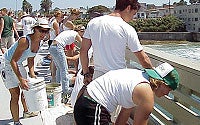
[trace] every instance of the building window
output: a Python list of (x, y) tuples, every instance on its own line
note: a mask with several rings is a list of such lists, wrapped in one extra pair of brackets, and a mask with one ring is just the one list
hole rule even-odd
[(188, 18), (188, 21), (191, 21), (191, 18)]
[(140, 18), (140, 13), (137, 13), (137, 18)]
[(189, 9), (188, 12), (191, 13), (191, 9)]
[(180, 15), (182, 13), (180, 9), (179, 12)]
[(195, 21), (198, 21), (198, 18), (195, 18)]
[(198, 13), (198, 8), (195, 8), (195, 13)]

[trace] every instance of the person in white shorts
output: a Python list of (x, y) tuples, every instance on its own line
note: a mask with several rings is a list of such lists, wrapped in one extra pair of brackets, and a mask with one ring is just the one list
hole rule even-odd
[[(24, 67), (23, 66), (22, 62), (27, 59), (30, 76), (31, 78), (35, 78), (36, 76), (34, 72), (34, 58), (36, 55), (40, 47), (40, 43), (45, 37), (49, 32), (50, 28), (48, 25), (48, 21), (44, 19), (41, 18), (36, 22), (32, 28), (33, 29), (33, 33), (22, 37), (9, 48), (4, 55), (5, 59), (5, 68), (3, 76), (3, 78), (5, 86), (9, 91), (11, 96), (10, 105), (10, 110), (13, 118), (14, 124), (15, 125), (22, 125), (19, 121), (19, 104), (18, 104), (20, 93), (20, 88), (25, 90), (29, 89), (27, 77), (27, 73)], [(21, 94), (21, 100), (24, 110), (24, 117), (30, 116), (34, 116), (36, 114), (32, 114), (28, 113), (28, 110), (23, 95), (23, 91)]]

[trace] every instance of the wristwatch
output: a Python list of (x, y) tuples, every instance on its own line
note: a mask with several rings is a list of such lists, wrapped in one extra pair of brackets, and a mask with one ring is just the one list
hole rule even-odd
[(88, 71), (87, 73), (83, 74), (84, 77), (91, 77), (91, 75)]

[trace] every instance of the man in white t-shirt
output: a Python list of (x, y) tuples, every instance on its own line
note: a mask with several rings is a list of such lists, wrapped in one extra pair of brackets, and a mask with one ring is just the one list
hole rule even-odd
[(22, 17), (22, 21), (23, 35), (31, 34), (32, 32), (32, 26), (35, 24), (36, 20), (28, 14), (25, 12), (24, 12)]
[[(115, 10), (111, 14), (98, 17), (94, 18), (89, 22), (85, 31), (81, 45), (80, 54), (80, 58), (82, 66), (84, 78), (83, 83), (87, 84), (93, 80), (91, 79), (95, 79), (102, 75), (111, 70), (121, 69), (126, 68), (125, 52), (127, 47), (130, 49), (137, 58), (142, 66), (145, 68), (153, 68), (153, 67), (149, 58), (143, 50), (143, 48), (139, 41), (138, 36), (134, 28), (127, 23), (131, 21), (139, 9), (140, 5), (137, 0), (116, 0)], [(88, 64), (89, 66), (88, 51), (91, 46), (93, 47), (94, 72), (93, 76), (89, 73)], [(118, 113), (115, 114), (118, 115)]]
[(88, 58), (87, 54), (91, 45), (93, 48), (93, 54), (95, 71), (93, 76), (93, 80), (98, 77), (111, 70), (126, 68), (125, 51), (127, 46), (134, 54), (138, 59), (141, 65), (145, 68), (151, 68), (153, 67), (151, 63), (149, 58), (143, 50), (143, 48), (139, 41), (138, 36), (134, 28), (127, 23), (127, 22), (131, 21), (133, 17), (137, 12), (141, 5), (135, 0), (117, 0), (116, 6), (115, 10), (111, 14), (98, 17), (92, 19), (88, 24), (84, 34), (83, 39), (81, 46), (80, 53), (80, 57), (84, 75), (84, 83), (89, 83), (92, 79), (90, 74), (88, 74)]

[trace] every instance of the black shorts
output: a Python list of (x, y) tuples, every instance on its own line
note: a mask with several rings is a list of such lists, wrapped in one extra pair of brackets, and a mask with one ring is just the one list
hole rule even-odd
[(74, 107), (74, 117), (77, 125), (110, 125), (111, 123), (111, 117), (109, 112), (101, 105), (96, 102), (92, 99), (86, 96), (82, 95), (77, 99), (75, 106)]

